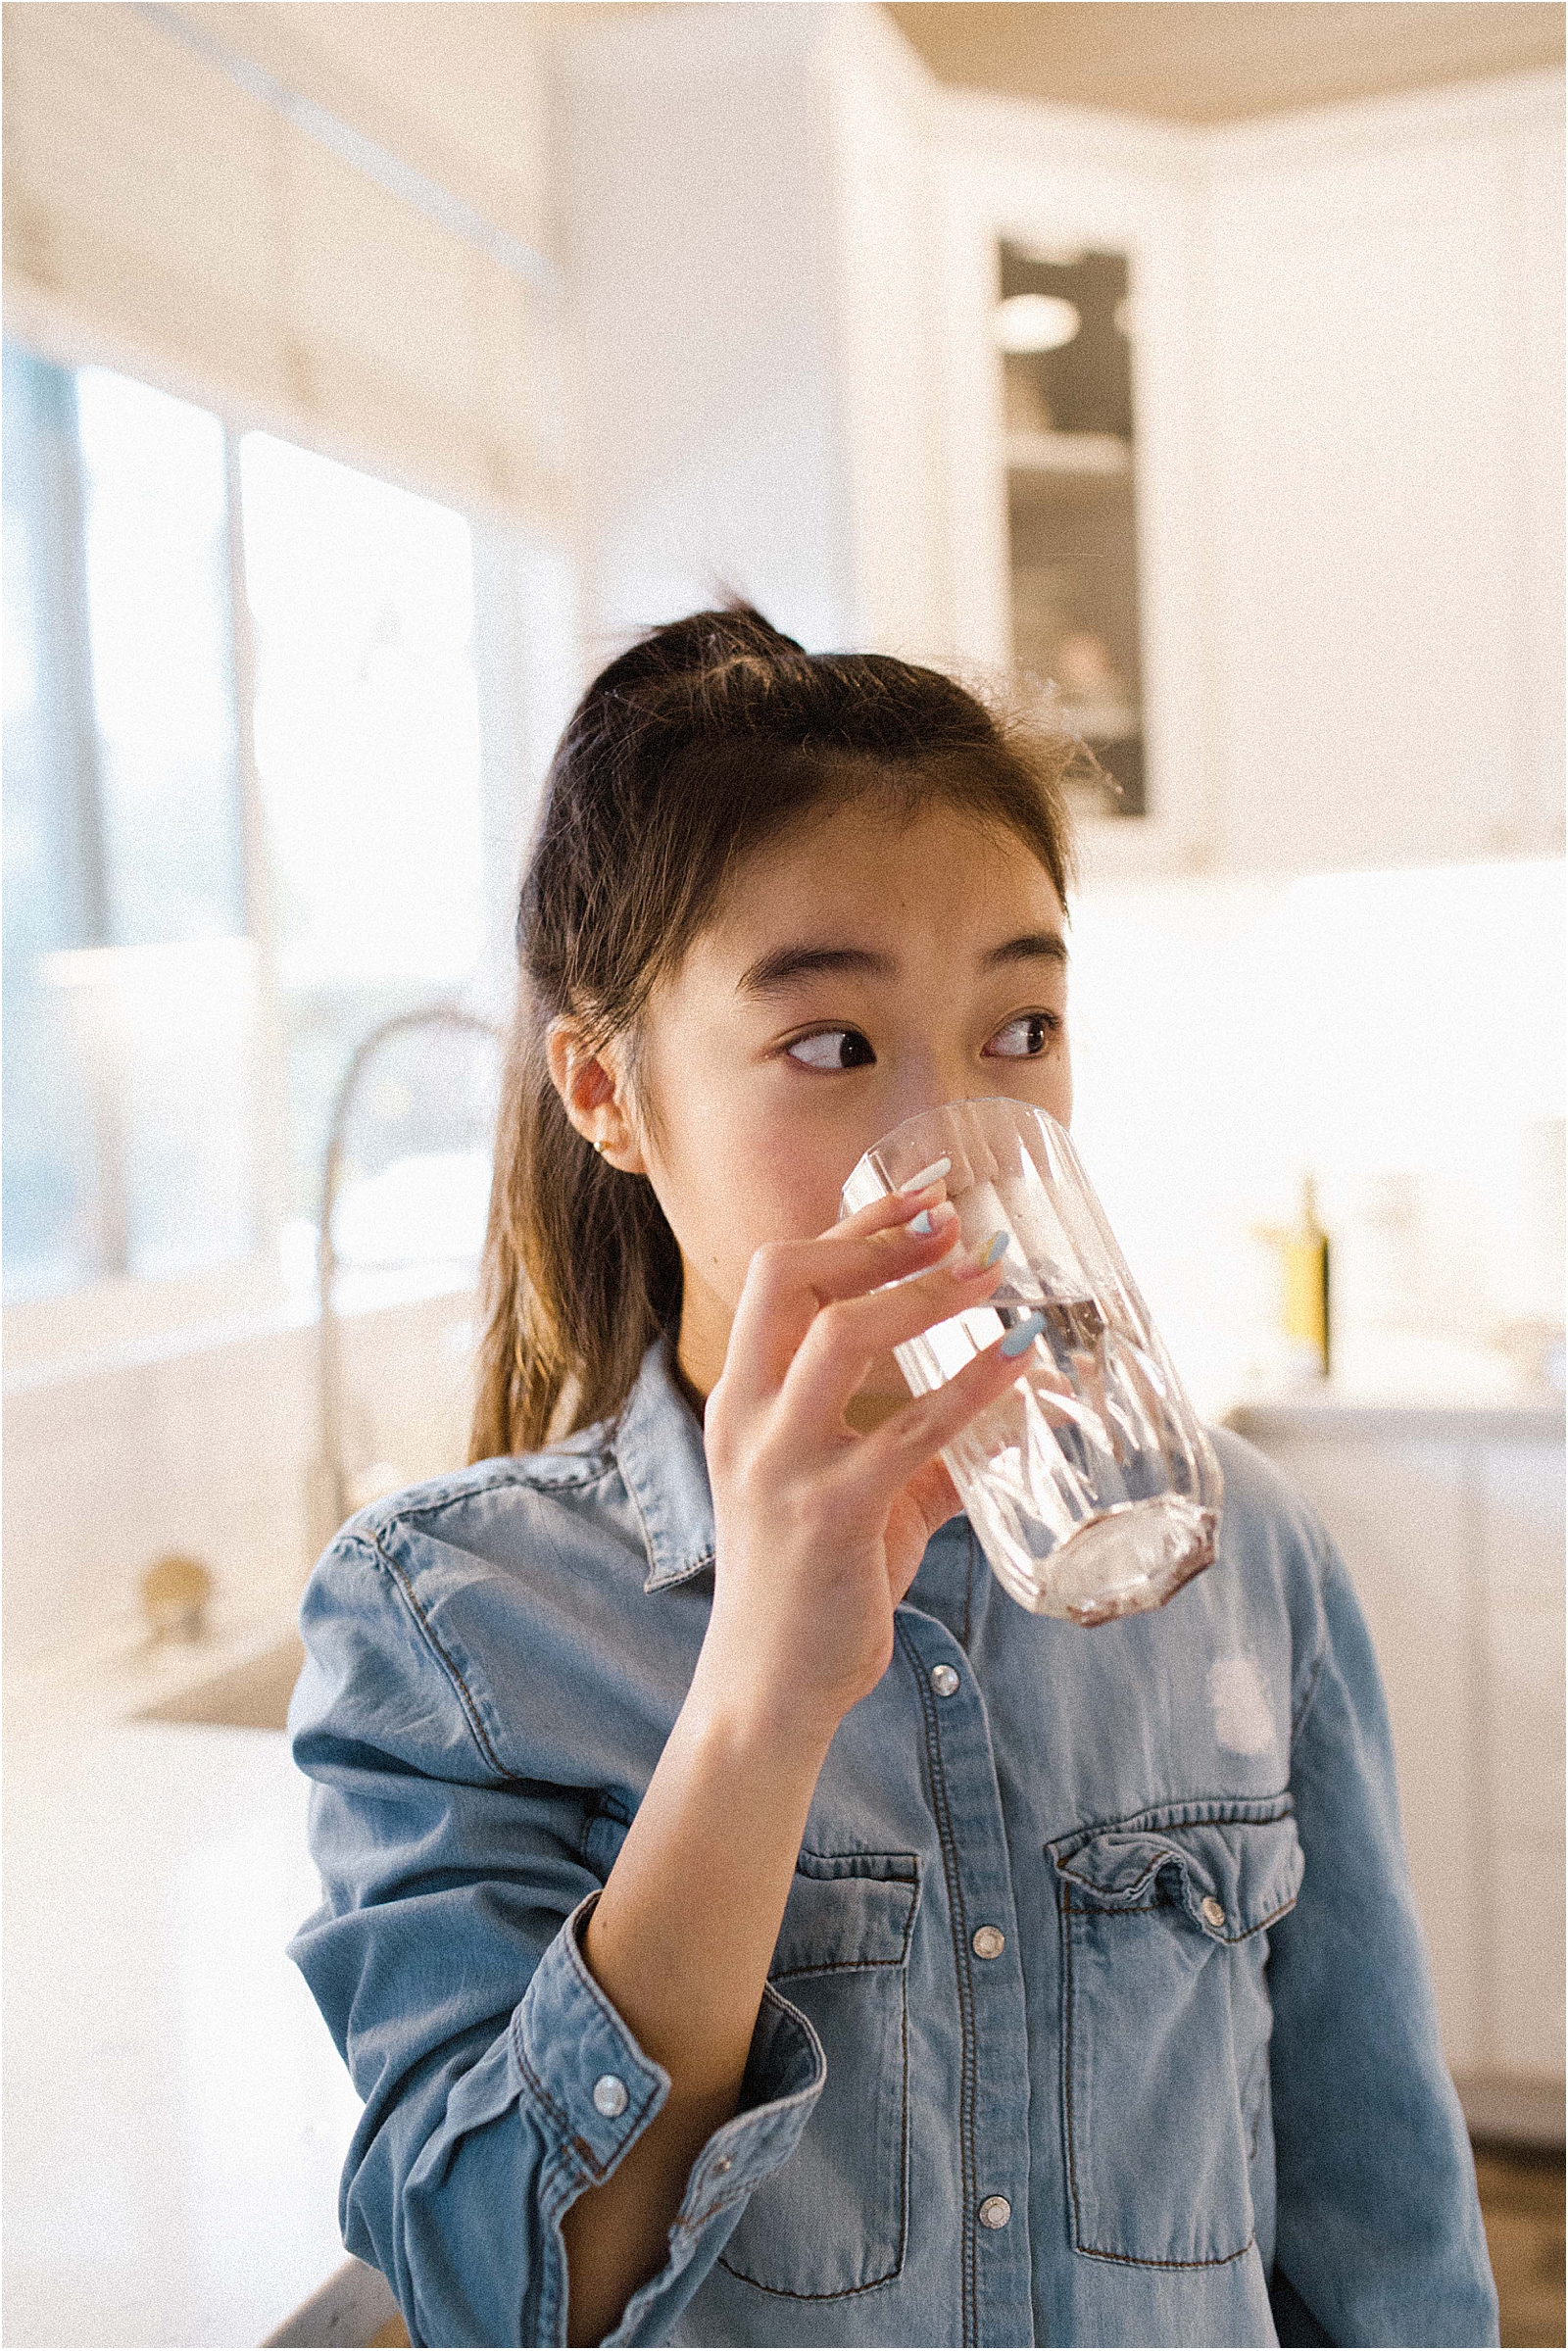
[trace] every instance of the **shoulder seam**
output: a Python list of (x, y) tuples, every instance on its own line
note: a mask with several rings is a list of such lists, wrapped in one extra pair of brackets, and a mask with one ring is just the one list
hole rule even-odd
[[(377, 1541), (370, 1546), (373, 1560), (388, 1576), (414, 1621), (416, 1628), (451, 1683), (472, 1739), (483, 1761), (501, 1780), (513, 1779), (496, 1754), (484, 1729), (477, 1705), (454, 1660), (440, 1641), (413, 1591), (412, 1584), (392, 1556)], [(363, 1543), (363, 1537), (352, 1539)]]
[(544, 1494), (578, 1491), (619, 1467), (612, 1452), (607, 1450), (586, 1456), (588, 1465), (579, 1474), (558, 1478), (542, 1477), (509, 1465), (490, 1477), (459, 1490), (449, 1487), (427, 1500), (392, 1510), (382, 1519), (372, 1520), (369, 1531), (356, 1533), (352, 1540), (367, 1541), (378, 1547), (381, 1536), (397, 1525), (413, 1523), (454, 1503), (509, 1486)]

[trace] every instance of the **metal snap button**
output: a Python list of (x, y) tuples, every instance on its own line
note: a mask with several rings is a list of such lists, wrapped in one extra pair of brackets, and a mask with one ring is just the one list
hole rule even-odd
[(972, 1938), (972, 1947), (977, 1956), (983, 1960), (990, 1960), (1000, 1955), (1006, 1945), (1004, 1932), (992, 1925), (985, 1925), (977, 1930)]
[(1225, 1925), (1226, 1915), (1222, 1904), (1212, 1896), (1203, 1897), (1200, 1907), (1202, 1916), (1209, 1926), (1217, 1929)]
[(978, 2217), (982, 2226), (990, 2229), (998, 2229), (1007, 2225), (1010, 2218), (1010, 2204), (1004, 2196), (993, 2195), (983, 2200), (979, 2206)]
[(620, 2115), (628, 2105), (628, 2092), (625, 2084), (618, 2077), (607, 2074), (595, 2082), (592, 2093), (594, 2106), (601, 2115), (612, 2119)]
[(711, 2168), (714, 2176), (720, 2176), (727, 2173), (732, 2165), (732, 2159), (727, 2156), (721, 2156), (715, 2160)]
[(959, 1675), (950, 1664), (943, 1662), (932, 1668), (930, 1677), (933, 1688), (940, 1696), (947, 1697), (955, 1693), (959, 1687)]

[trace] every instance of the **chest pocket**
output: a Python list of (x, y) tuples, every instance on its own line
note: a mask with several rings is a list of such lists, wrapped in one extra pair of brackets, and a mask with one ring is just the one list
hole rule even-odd
[(827, 2301), (872, 2289), (898, 2277), (905, 2261), (908, 2158), (906, 1963), (919, 1893), (918, 1859), (912, 1854), (819, 1855), (801, 1853), (769, 1974), (770, 1984), (808, 2018), (823, 2044), (827, 2079), (797, 2146), (783, 2165), (753, 2193), (719, 2259), (720, 2267), (765, 2292), (795, 2300)]
[(1181, 1805), (1059, 1838), (1046, 1848), (1056, 1871), (1063, 1969), (1063, 2123), (1074, 2239), (1078, 2252), (1160, 2268), (1222, 2264), (1246, 2253), (1254, 2232), (1249, 2168), (1266, 2086), (1271, 2014), (1265, 1978), (1269, 1927), (1294, 1905), (1305, 1867), (1288, 1795), (1261, 1802)]

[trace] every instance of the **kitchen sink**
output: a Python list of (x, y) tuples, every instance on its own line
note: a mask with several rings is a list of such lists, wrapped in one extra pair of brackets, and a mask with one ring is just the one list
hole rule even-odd
[(232, 1663), (133, 1714), (132, 1720), (213, 1725), (282, 1731), (285, 1727), (289, 1699), (304, 1662), (304, 1646), (296, 1632), (292, 1632), (247, 1657)]

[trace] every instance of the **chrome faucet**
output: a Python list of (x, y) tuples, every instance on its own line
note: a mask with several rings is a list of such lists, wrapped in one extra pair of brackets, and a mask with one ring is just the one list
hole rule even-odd
[(495, 1023), (457, 1004), (435, 1004), (388, 1018), (370, 1031), (356, 1048), (335, 1098), (323, 1169), (318, 1242), (318, 1456), (312, 1467), (308, 1500), (313, 1560), (329, 1542), (356, 1506), (342, 1458), (342, 1367), (340, 1330), (333, 1299), (337, 1258), (333, 1238), (333, 1213), (341, 1182), (349, 1115), (367, 1069), (387, 1040), (422, 1030), (483, 1035), (499, 1042), (502, 1033)]

